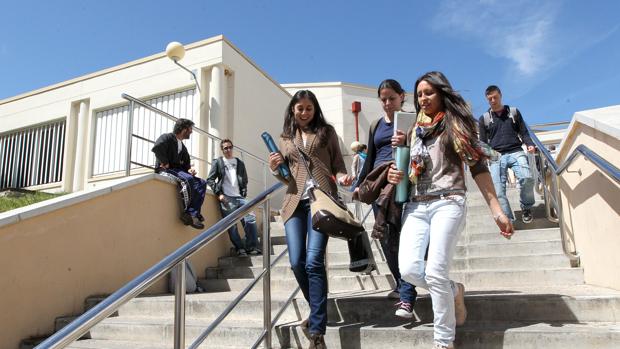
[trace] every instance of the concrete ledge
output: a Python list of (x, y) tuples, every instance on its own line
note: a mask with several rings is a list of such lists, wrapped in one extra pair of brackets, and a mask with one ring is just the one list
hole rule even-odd
[(154, 179), (164, 182), (176, 185), (176, 182), (171, 178), (152, 173), (142, 175), (127, 177), (103, 185), (102, 187), (90, 190), (82, 191), (47, 200), (31, 205), (19, 208), (0, 214), (0, 227), (6, 226), (12, 224), (66, 207), (116, 191), (142, 183)]

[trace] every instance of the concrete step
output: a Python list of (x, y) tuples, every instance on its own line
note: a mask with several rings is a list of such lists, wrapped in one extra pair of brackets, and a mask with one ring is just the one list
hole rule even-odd
[[(162, 344), (172, 347), (174, 335), (174, 326), (172, 318), (128, 317), (107, 318), (90, 330), (91, 339), (148, 342)], [(201, 346), (201, 348), (209, 348), (213, 346), (225, 346), (232, 343), (239, 347), (250, 347), (261, 334), (263, 329), (262, 321), (237, 321), (233, 324), (223, 323), (215, 329)], [(185, 326), (186, 344), (192, 343), (209, 325), (210, 321), (195, 319), (188, 319)]]
[[(566, 268), (570, 267), (570, 261), (562, 254), (548, 254), (544, 255), (508, 256), (475, 258), (456, 258), (453, 262), (451, 271), (455, 272), (459, 271), (484, 270), (492, 270), (509, 269), (517, 267), (521, 269), (533, 269)], [(262, 262), (258, 262), (259, 266), (229, 266), (221, 268), (213, 268), (209, 271), (207, 278), (216, 278), (220, 279), (233, 278), (253, 278), (259, 275), (262, 271)], [(272, 278), (276, 279), (283, 278), (293, 278), (294, 276), (287, 259), (272, 269)], [(329, 276), (349, 276), (358, 274), (349, 271), (349, 262), (342, 263), (329, 263)], [(377, 260), (377, 269), (371, 273), (374, 275), (391, 274), (387, 264), (383, 261)]]
[(570, 267), (570, 262), (564, 254), (560, 253), (554, 254), (535, 254), (519, 256), (476, 257), (460, 258), (454, 258), (451, 270), (455, 271), (464, 270), (497, 270), (514, 268), (531, 269), (566, 268)]
[[(570, 263), (567, 257), (563, 254), (544, 254), (542, 255), (508, 256), (488, 257), (454, 258), (451, 269), (452, 272), (460, 271), (487, 270), (495, 270), (516, 268), (527, 269), (570, 268)], [(341, 263), (339, 264), (333, 263), (329, 265), (330, 271), (330, 275), (338, 275), (338, 271), (348, 272), (348, 263)], [(387, 263), (377, 260), (378, 271), (372, 272), (375, 274), (390, 274)]]
[[(459, 349), (499, 348), (506, 349), (543, 348), (559, 349), (570, 348), (588, 349), (593, 348), (609, 349), (616, 348), (620, 340), (620, 326), (615, 323), (568, 323), (560, 322), (542, 323), (520, 322), (497, 322), (489, 323), (472, 321), (457, 329), (455, 346)], [(416, 349), (420, 348), (427, 349), (433, 345), (433, 323), (383, 323), (379, 324), (374, 321), (363, 322), (333, 324), (328, 327), (325, 339), (327, 346), (331, 349), (352, 349), (383, 348), (387, 346), (391, 349)], [(306, 348), (309, 342), (303, 330), (296, 325), (282, 325), (277, 329), (281, 347), (290, 348)]]
[[(583, 268), (565, 268), (533, 269), (483, 270), (452, 271), (450, 276), (453, 280), (477, 287), (533, 285), (540, 286), (563, 285), (575, 285), (584, 283)], [(349, 275), (329, 275), (329, 286), (330, 292), (338, 292), (358, 290), (384, 290), (393, 287), (394, 280), (390, 274), (378, 275), (364, 275), (349, 273)], [(200, 284), (207, 292), (240, 291), (249, 284), (250, 279), (237, 278), (231, 279), (201, 279)], [(281, 277), (276, 275), (271, 279), (271, 285), (273, 292), (283, 292), (288, 290), (292, 291), (297, 284), (291, 272), (290, 276)], [(256, 291), (262, 290), (262, 283), (255, 286)]]
[(455, 271), (450, 273), (450, 277), (455, 281), (461, 282), (472, 287), (486, 287), (491, 288), (498, 286), (504, 287), (525, 285), (536, 286), (580, 285), (584, 283), (583, 269), (579, 268), (555, 268), (553, 269), (540, 269), (536, 270), (528, 269), (496, 270)]
[(107, 340), (91, 339), (87, 339), (74, 342), (65, 348), (72, 349), (168, 349), (172, 346), (167, 345), (163, 342), (159, 343), (154, 343), (131, 341)]
[[(338, 292), (368, 290), (385, 290), (393, 288), (395, 284), (391, 275), (361, 275), (350, 273), (352, 275), (346, 276), (334, 276), (329, 278), (329, 288), (330, 292)], [(239, 291), (245, 288), (249, 283), (251, 279), (200, 279), (198, 283), (208, 292), (216, 292)], [(292, 292), (297, 286), (297, 282), (293, 277), (284, 279), (272, 278), (271, 283), (272, 292)], [(262, 289), (262, 283), (258, 283), (253, 290), (260, 293)]]
[[(490, 290), (466, 291), (465, 301), (468, 309), (468, 321), (487, 322), (497, 321), (584, 322), (616, 322), (618, 317), (617, 310), (620, 305), (620, 296), (618, 292), (605, 295), (594, 296), (588, 295), (565, 295), (556, 287), (547, 289), (548, 293), (538, 291), (521, 293), (508, 290)], [(387, 323), (401, 321), (405, 323), (412, 321), (400, 320), (394, 314), (396, 308), (394, 300), (388, 299), (383, 295), (354, 295), (350, 297), (346, 296), (330, 297), (328, 301), (328, 313), (329, 321), (335, 323), (347, 323), (366, 322), (370, 320)], [(432, 322), (433, 316), (430, 296), (425, 293), (419, 295), (414, 306), (416, 321)]]
[[(67, 347), (70, 349), (169, 349), (173, 347), (170, 345), (166, 345), (164, 342), (160, 343), (155, 343), (131, 341), (105, 340), (99, 340), (90, 339), (86, 340), (77, 341)], [(228, 345), (218, 346), (208, 344), (208, 349), (247, 349), (247, 347), (240, 347)]]
[(523, 241), (514, 241), (508, 240), (490, 243), (483, 242), (471, 243), (465, 246), (456, 246), (456, 258), (471, 257), (489, 257), (512, 256), (538, 255), (545, 254), (555, 254), (563, 252), (561, 242), (558, 238), (557, 240)]
[(489, 242), (490, 243), (511, 243), (525, 241), (556, 240), (560, 239), (560, 233), (559, 228), (549, 228), (547, 229), (542, 229), (520, 230), (515, 233), (509, 241), (502, 236), (501, 236), (498, 231), (488, 232), (480, 232), (476, 233), (472, 232), (460, 234), (459, 245), (463, 245), (467, 243)]
[[(466, 222), (466, 231), (471, 232), (484, 232), (497, 231), (498, 229), (491, 215), (470, 215), (468, 214)], [(535, 215), (533, 221), (527, 224), (521, 221), (521, 212), (517, 211), (515, 214), (515, 220), (513, 223), (515, 230), (543, 229), (548, 228), (557, 228), (558, 224), (550, 221), (543, 216), (545, 215)]]
[[(486, 241), (465, 243), (457, 245), (455, 253), (455, 258), (490, 257), (522, 256), (533, 255), (553, 254), (562, 253), (561, 241), (558, 238), (550, 240), (544, 240), (536, 239), (532, 241), (525, 241), (524, 238), (515, 237), (515, 241), (506, 239), (502, 237), (498, 241), (494, 242), (484, 242)], [(334, 264), (347, 263), (350, 261), (348, 250), (343, 250), (339, 248), (334, 248), (335, 252), (328, 248), (328, 257), (329, 263), (336, 263)], [(372, 249), (375, 260), (378, 262), (384, 261), (383, 254), (375, 242), (371, 242)]]
[[(519, 242), (551, 241), (560, 239), (560, 235), (559, 228), (551, 228), (547, 229), (543, 229), (521, 230), (516, 232), (510, 240), (501, 236), (497, 230), (490, 232), (483, 231), (475, 233), (469, 233), (463, 232), (460, 237), (457, 246), (467, 246), (473, 244), (481, 245), (479, 244), (489, 243), (505, 245), (510, 245)], [(348, 252), (347, 241), (336, 239), (330, 239), (328, 243), (328, 252)], [(374, 251), (379, 251), (380, 247), (376, 241), (371, 239), (371, 246)]]
[[(174, 312), (174, 296), (144, 297), (135, 298), (121, 307), (118, 312), (119, 317), (163, 317), (168, 318), (173, 316)], [(205, 293), (192, 295), (188, 295), (186, 302), (186, 319), (206, 319), (213, 320), (219, 316), (238, 294), (230, 292), (230, 297), (213, 297), (213, 294)], [(255, 293), (253, 297), (241, 301), (237, 306), (226, 318), (226, 320), (237, 321), (249, 321), (263, 318), (263, 305), (262, 294)], [(274, 294), (271, 302), (272, 316), (275, 316), (285, 303), (291, 293), (285, 294)], [(295, 309), (299, 308), (296, 301), (295, 306), (290, 306), (290, 311), (284, 314), (282, 319), (296, 320), (299, 319), (295, 314)], [(303, 307), (305, 313), (307, 308), (304, 301)]]

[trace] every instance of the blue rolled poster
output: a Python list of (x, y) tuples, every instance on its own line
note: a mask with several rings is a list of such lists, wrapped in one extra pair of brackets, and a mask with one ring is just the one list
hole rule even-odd
[[(271, 153), (275, 152), (279, 152), (279, 150), (272, 137), (268, 132), (262, 132), (261, 136), (268, 149)], [(286, 179), (289, 179), (290, 175), (290, 171), (287, 164), (283, 163), (283, 164), (279, 165), (278, 170), (281, 176)]]

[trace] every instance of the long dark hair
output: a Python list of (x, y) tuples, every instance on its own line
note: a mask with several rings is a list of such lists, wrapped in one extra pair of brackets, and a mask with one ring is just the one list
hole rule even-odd
[[(399, 82), (393, 79), (384, 79), (380, 84), (377, 91), (377, 95), (380, 99), (381, 91), (381, 90), (386, 89), (390, 89), (394, 91), (398, 94), (403, 96), (406, 94), (405, 90), (404, 90)], [(404, 96), (402, 100), (401, 103), (401, 107), (404, 103), (405, 99)]]
[(418, 99), (417, 88), (422, 81), (429, 83), (439, 94), (444, 109), (445, 115), (443, 121), (443, 143), (447, 146), (452, 143), (455, 137), (455, 125), (459, 127), (462, 133), (469, 139), (477, 139), (478, 133), (475, 120), (470, 107), (462, 97), (462, 96), (453, 89), (450, 83), (443, 73), (436, 71), (432, 71), (423, 75), (416, 80), (414, 91), (414, 104), (417, 112), (421, 111)]
[(283, 131), (280, 137), (287, 139), (294, 139), (298, 129), (298, 127), (295, 121), (293, 109), (295, 105), (302, 99), (309, 99), (313, 105), (314, 109), (314, 117), (308, 126), (312, 132), (316, 134), (319, 139), (320, 145), (325, 145), (329, 137), (330, 133), (335, 131), (332, 125), (328, 124), (324, 117), (322, 110), (314, 93), (308, 90), (298, 90), (293, 96), (286, 109), (284, 119)]

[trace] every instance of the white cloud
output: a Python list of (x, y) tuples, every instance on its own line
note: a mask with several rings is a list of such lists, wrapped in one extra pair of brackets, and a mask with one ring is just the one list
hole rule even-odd
[(550, 3), (546, 4), (531, 0), (515, 1), (509, 1), (481, 0), (476, 2), (449, 0), (444, 0), (440, 4), (438, 13), (433, 21), (433, 30), (460, 38), (470, 38), (475, 40), (487, 54), (506, 58), (512, 62), (512, 68), (515, 72), (527, 76), (531, 76), (537, 73), (544, 67), (548, 67), (552, 61), (552, 51), (553, 25), (559, 9), (558, 3)]

